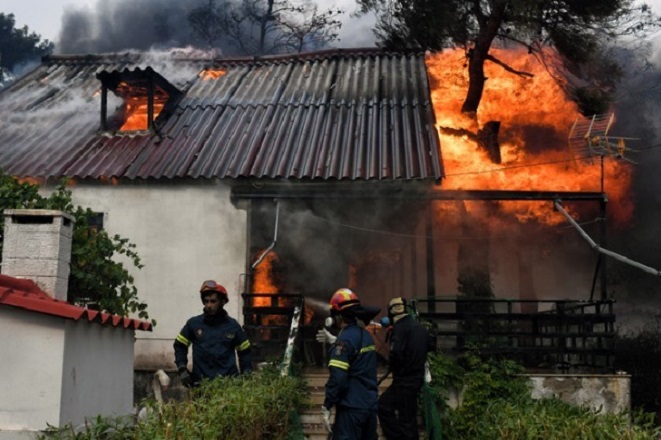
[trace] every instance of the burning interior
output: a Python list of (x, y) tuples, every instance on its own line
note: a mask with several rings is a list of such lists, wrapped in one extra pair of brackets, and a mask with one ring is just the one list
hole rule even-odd
[[(182, 94), (179, 90), (151, 68), (141, 69), (104, 72), (97, 73), (97, 78), (102, 82), (101, 95), (101, 131), (124, 132), (153, 130), (157, 127), (156, 123), (160, 118), (164, 119), (171, 113)], [(108, 89), (121, 100), (115, 107), (111, 115), (108, 110), (109, 106)]]

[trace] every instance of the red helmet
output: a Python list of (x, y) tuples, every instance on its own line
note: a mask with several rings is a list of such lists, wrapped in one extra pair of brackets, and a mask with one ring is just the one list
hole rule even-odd
[(229, 301), (227, 290), (220, 284), (213, 280), (208, 280), (203, 282), (202, 286), (200, 288), (200, 293), (203, 298), (207, 293), (218, 293), (220, 299), (224, 299), (225, 303)]
[(330, 303), (330, 307), (331, 313), (338, 313), (343, 311), (349, 308), (361, 304), (357, 296), (354, 292), (347, 288), (341, 288), (336, 291), (331, 298)]

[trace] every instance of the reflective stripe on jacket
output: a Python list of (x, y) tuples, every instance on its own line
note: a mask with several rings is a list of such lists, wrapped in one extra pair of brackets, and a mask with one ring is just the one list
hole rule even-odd
[(226, 376), (239, 374), (236, 364), (236, 353), (238, 353), (241, 372), (246, 373), (252, 371), (252, 358), (249, 340), (241, 327), (236, 320), (228, 316), (226, 312), (213, 316), (198, 315), (189, 319), (177, 336), (174, 343), (175, 360), (176, 366), (187, 365), (189, 345), (193, 347), (193, 364), (192, 379), (196, 382), (203, 378), (213, 378), (217, 376)]
[(343, 407), (367, 410), (376, 410), (378, 393), (377, 380), (377, 357), (373, 338), (366, 330), (355, 324), (350, 324), (341, 331), (336, 341), (329, 349), (329, 379), (326, 385), (324, 406), (331, 408), (335, 405)]

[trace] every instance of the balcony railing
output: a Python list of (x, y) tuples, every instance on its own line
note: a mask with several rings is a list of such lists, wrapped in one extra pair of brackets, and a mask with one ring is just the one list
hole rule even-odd
[[(244, 293), (242, 296), (244, 304), (243, 308), (244, 328), (253, 347), (254, 362), (273, 361), (279, 361), (285, 352), (290, 334), (290, 325), (297, 305), (302, 310), (304, 306), (304, 296), (299, 294), (277, 294), (255, 293), (250, 294)], [(301, 323), (295, 343), (294, 350), (294, 357), (295, 361), (301, 361), (303, 341), (314, 339), (314, 329), (309, 328)]]
[(517, 360), (529, 369), (549, 370), (563, 372), (611, 372), (614, 358), (615, 316), (613, 312), (614, 301), (526, 300), (427, 297), (413, 300), (414, 307), (421, 319), (430, 322), (437, 339), (437, 347), (446, 352), (462, 352), (474, 345), (484, 352)]
[[(437, 346), (440, 351), (451, 354), (461, 353), (473, 346), (479, 347), (482, 352), (516, 360), (532, 371), (580, 372), (612, 372), (614, 358), (615, 316), (613, 311), (614, 301), (538, 300), (523, 300), (446, 297), (422, 297), (411, 301), (421, 320), (429, 322), (436, 337)], [(244, 303), (243, 312), (245, 329), (253, 345), (256, 362), (281, 358), (287, 344), (292, 316), (297, 305), (304, 307), (304, 296), (297, 294), (255, 294), (242, 294)], [(297, 362), (323, 364), (325, 353), (321, 345), (315, 342), (315, 334), (321, 323), (308, 323), (302, 319), (294, 357)]]

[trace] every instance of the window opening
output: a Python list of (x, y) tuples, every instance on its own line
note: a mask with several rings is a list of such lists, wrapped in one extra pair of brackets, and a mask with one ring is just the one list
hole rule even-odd
[[(182, 94), (179, 90), (151, 68), (142, 69), (106, 72), (97, 73), (97, 78), (102, 82), (101, 97), (101, 131), (117, 131), (121, 132), (155, 130), (157, 120), (164, 120), (173, 110)], [(108, 89), (122, 101), (109, 116), (109, 108)]]

